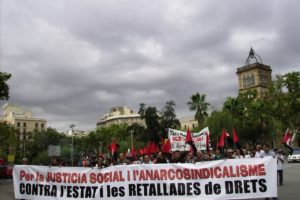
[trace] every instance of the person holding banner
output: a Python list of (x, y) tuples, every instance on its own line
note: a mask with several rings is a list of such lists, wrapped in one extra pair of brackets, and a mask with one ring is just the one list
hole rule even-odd
[(185, 155), (186, 154), (179, 151), (175, 151), (172, 156), (172, 158), (170, 162), (171, 163), (185, 163), (184, 159)]
[(234, 154), (234, 150), (232, 149), (227, 149), (226, 152), (226, 159), (234, 159), (233, 152)]
[(204, 161), (203, 155), (202, 151), (197, 151), (195, 162), (200, 162)]
[(144, 155), (143, 160), (143, 164), (152, 164), (151, 157), (150, 159), (149, 155)]
[(195, 158), (193, 152), (189, 152), (186, 157), (185, 162), (186, 163), (195, 163)]
[(221, 153), (220, 149), (218, 147), (215, 152), (215, 154), (213, 158), (213, 160), (220, 160), (224, 158), (222, 154)]
[(236, 159), (243, 159), (244, 157), (241, 153), (240, 149), (236, 149), (236, 151), (234, 157)]
[[(264, 151), (260, 156), (260, 158), (268, 157), (269, 156), (275, 158), (276, 158), (276, 156), (274, 152), (270, 150), (270, 146), (269, 144), (265, 144), (264, 147)], [(279, 198), (275, 197), (270, 197), (274, 200), (276, 200)], [(269, 198), (264, 199), (267, 200), (271, 198)]]
[(124, 154), (125, 153), (120, 153), (119, 156), (118, 160), (117, 165), (126, 165), (130, 163), (129, 160), (127, 160)]
[(165, 157), (162, 152), (158, 152), (157, 157), (156, 155), (156, 159), (154, 163), (159, 164), (167, 163), (167, 161)]
[(102, 168), (103, 168), (107, 167), (104, 161), (104, 159), (101, 155), (100, 158), (99, 156), (96, 164), (95, 167)]
[(258, 158), (260, 158), (262, 156), (260, 155), (264, 153), (264, 149), (263, 151), (261, 145), (257, 145), (256, 148), (255, 156), (253, 157)]

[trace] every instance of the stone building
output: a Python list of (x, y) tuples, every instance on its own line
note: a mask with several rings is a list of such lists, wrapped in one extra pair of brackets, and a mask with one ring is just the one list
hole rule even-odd
[(47, 121), (46, 119), (33, 117), (33, 115), (31, 111), (23, 108), (20, 106), (14, 104), (8, 103), (7, 103), (3, 106), (2, 111), (2, 116), (1, 121), (4, 122), (13, 127), (17, 130), (17, 136), (20, 142), (19, 151), (23, 153), (24, 158), (26, 154), (26, 141), (30, 140), (34, 131), (40, 131), (46, 129)]
[(247, 58), (244, 66), (237, 68), (237, 72), (236, 73), (238, 78), (239, 90), (241, 92), (246, 91), (250, 89), (255, 89), (257, 92), (259, 97), (263, 97), (267, 95), (268, 91), (268, 87), (272, 80), (272, 71), (270, 67), (270, 66), (263, 64), (260, 56), (253, 51), (252, 47)]
[(115, 107), (111, 108), (110, 112), (105, 114), (97, 123), (97, 128), (106, 127), (107, 127), (113, 124), (126, 124), (130, 125), (136, 123), (141, 125), (145, 125), (144, 120), (141, 119), (139, 114), (138, 113), (134, 113), (133, 110), (129, 109), (128, 107), (124, 107), (118, 106), (119, 107)]
[(44, 130), (46, 127), (47, 123), (46, 119), (33, 117), (33, 115), (31, 111), (23, 108), (17, 105), (13, 104), (6, 103), (3, 107), (3, 111), (2, 120), (3, 121), (17, 129), (21, 140), (25, 137), (28, 137), (27, 133), (31, 132)]

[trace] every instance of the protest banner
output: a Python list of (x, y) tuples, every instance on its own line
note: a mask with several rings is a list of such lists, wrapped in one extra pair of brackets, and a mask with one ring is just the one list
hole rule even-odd
[(112, 166), (107, 168), (56, 167), (21, 165), (15, 165), (13, 173), (15, 199), (49, 200), (56, 199), (60, 200), (65, 199), (122, 199), (126, 200), (133, 199), (153, 200), (169, 198), (173, 200), (196, 199), (202, 199), (206, 200), (217, 199), (221, 200), (234, 199), (242, 199), (272, 197), (277, 197), (277, 181), (276, 177), (277, 170), (276, 159), (269, 157), (263, 158), (239, 159), (231, 159), (203, 162), (192, 164), (141, 164)]
[[(186, 144), (186, 132), (173, 129), (169, 129), (168, 133), (169, 141), (170, 139), (171, 149), (173, 151), (189, 151), (190, 149), (190, 145), (188, 144)], [(207, 140), (206, 138), (207, 136), (201, 132), (197, 132), (195, 133), (191, 133), (192, 139), (194, 143), (197, 150), (206, 150), (206, 144)]]

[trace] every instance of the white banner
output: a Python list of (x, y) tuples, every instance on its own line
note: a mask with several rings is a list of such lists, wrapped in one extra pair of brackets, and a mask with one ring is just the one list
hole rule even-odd
[[(170, 142), (172, 151), (189, 151), (190, 149), (190, 145), (185, 143), (186, 139), (186, 132), (173, 129), (169, 129), (168, 135)], [(207, 143), (206, 137), (207, 137), (203, 129), (202, 131), (194, 133), (191, 133), (192, 139), (194, 143), (197, 150), (206, 150), (206, 141)]]
[(13, 172), (15, 199), (47, 200), (78, 199), (139, 199), (148, 200), (167, 199), (178, 200), (191, 199), (216, 200), (260, 198), (271, 197), (277, 197), (277, 170), (276, 159), (269, 157), (263, 158), (234, 159), (210, 161), (193, 164), (151, 164), (121, 165), (101, 169), (95, 168), (71, 167), (54, 167), (22, 165), (15, 165)]

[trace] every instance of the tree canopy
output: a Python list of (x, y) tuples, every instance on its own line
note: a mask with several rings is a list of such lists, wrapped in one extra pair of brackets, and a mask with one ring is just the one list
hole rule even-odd
[(4, 72), (0, 72), (0, 99), (3, 100), (8, 100), (9, 98), (9, 84), (8, 86), (7, 81), (11, 78), (11, 74)]

